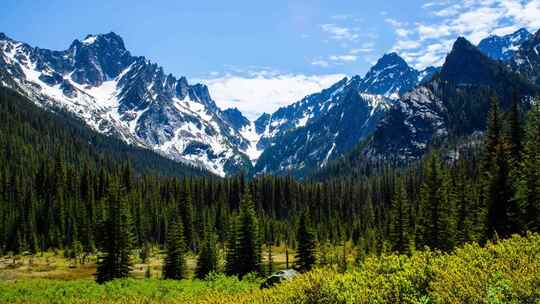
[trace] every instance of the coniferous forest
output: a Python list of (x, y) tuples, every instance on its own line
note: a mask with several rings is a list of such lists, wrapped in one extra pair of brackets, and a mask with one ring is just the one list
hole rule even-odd
[[(73, 137), (70, 132), (87, 132), (89, 138), (96, 138), (92, 132), (58, 125), (71, 118), (38, 109), (16, 93), (2, 89), (1, 99), (0, 216), (0, 251), (3, 255), (42, 252), (60, 249), (98, 255), (96, 281), (101, 282), (129, 276), (132, 255), (150, 245), (160, 246), (166, 253), (162, 276), (173, 279), (185, 278), (185, 255), (189, 253), (201, 256), (196, 276), (203, 278), (215, 270), (242, 277), (252, 272), (264, 274), (263, 249), (268, 244), (285, 244), (288, 248), (297, 249), (297, 268), (304, 272), (317, 264), (318, 248), (350, 241), (358, 259), (393, 252), (409, 255), (427, 248), (449, 252), (457, 246), (472, 242), (482, 243), (540, 230), (540, 108), (537, 103), (528, 110), (522, 109), (516, 101), (508, 111), (501, 110), (496, 99), (492, 99), (484, 138), (464, 149), (452, 148), (434, 149), (420, 161), (397, 167), (381, 163), (366, 165), (361, 175), (299, 181), (289, 177), (262, 176), (249, 179), (245, 176), (218, 178), (159, 159), (158, 165), (168, 168), (163, 175), (152, 174), (143, 151), (131, 151), (111, 143), (105, 143), (111, 152), (98, 153)], [(223, 269), (217, 268), (217, 248), (223, 248), (226, 256)], [(111, 157), (118, 149), (124, 149), (128, 159)]]

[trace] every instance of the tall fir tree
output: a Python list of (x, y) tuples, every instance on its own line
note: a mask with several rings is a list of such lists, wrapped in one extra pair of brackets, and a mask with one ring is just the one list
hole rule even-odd
[(540, 231), (540, 140), (540, 104), (538, 101), (532, 107), (527, 116), (525, 131), (525, 137), (522, 161), (519, 166), (519, 174), (517, 179), (516, 192), (516, 203), (521, 207), (524, 212), (522, 219), (524, 226), (523, 228), (530, 231)]
[(211, 228), (207, 227), (204, 240), (203, 241), (197, 261), (197, 264), (195, 272), (195, 276), (200, 279), (204, 279), (209, 273), (218, 271), (218, 259), (216, 243), (217, 243), (217, 237), (212, 233)]
[(309, 224), (309, 219), (307, 211), (304, 211), (300, 218), (297, 235), (297, 239), (298, 245), (296, 254), (295, 259), (296, 267), (299, 271), (303, 272), (308, 271), (312, 269), (316, 262), (316, 243), (315, 234), (311, 228)]
[(181, 222), (177, 222), (175, 218), (173, 218), (170, 223), (168, 229), (166, 245), (166, 253), (162, 273), (163, 278), (166, 279), (180, 280), (185, 278), (185, 266), (186, 264), (184, 255), (185, 253), (185, 243), (183, 233), (183, 228)]
[(454, 244), (455, 232), (453, 218), (453, 208), (450, 196), (448, 175), (443, 170), (441, 161), (438, 152), (434, 152), (427, 160), (424, 173), (425, 179), (421, 189), (420, 200), (422, 213), (420, 218), (421, 244), (426, 245), (434, 249), (450, 250)]
[(407, 193), (403, 181), (398, 180), (396, 189), (390, 210), (390, 241), (392, 245), (392, 249), (401, 253), (410, 254), (413, 247), (413, 238), (410, 229), (410, 210), (411, 210), (409, 201), (407, 197)]
[(511, 197), (510, 172), (510, 165), (508, 156), (510, 152), (509, 146), (504, 137), (502, 131), (502, 123), (501, 116), (497, 99), (493, 98), (490, 111), (488, 117), (485, 148), (484, 149), (483, 181), (484, 187), (483, 191), (485, 204), (487, 207), (487, 238), (493, 238), (496, 234), (500, 237), (505, 237), (509, 235), (511, 231), (509, 215), (509, 206)]
[(255, 272), (260, 273), (261, 251), (261, 247), (259, 231), (259, 224), (256, 215), (250, 189), (247, 185), (241, 197), (239, 220), (238, 218), (238, 230), (237, 252), (236, 273), (240, 278), (251, 272)]
[(113, 178), (107, 191), (108, 211), (108, 217), (101, 227), (101, 237), (99, 241), (99, 247), (101, 252), (98, 256), (96, 279), (97, 283), (103, 283), (114, 279), (127, 277), (131, 269), (131, 265), (130, 256), (133, 244), (132, 223), (128, 205), (122, 193), (117, 179)]

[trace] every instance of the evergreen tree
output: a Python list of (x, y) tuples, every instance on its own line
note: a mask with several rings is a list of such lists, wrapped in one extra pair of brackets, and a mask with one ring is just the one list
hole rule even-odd
[(237, 225), (237, 221), (236, 217), (232, 217), (230, 223), (228, 231), (227, 240), (225, 268), (225, 273), (228, 275), (236, 275), (238, 267), (237, 263), (239, 259), (238, 258), (238, 240)]
[(183, 233), (183, 228), (181, 223), (177, 223), (175, 219), (173, 218), (168, 228), (167, 238), (166, 245), (166, 254), (163, 267), (162, 274), (163, 278), (166, 279), (180, 280), (185, 278), (185, 260), (184, 256), (185, 252), (185, 243)]
[(392, 249), (401, 253), (409, 254), (411, 251), (412, 244), (412, 239), (410, 231), (410, 207), (405, 188), (402, 181), (398, 181), (396, 190), (390, 210), (390, 241), (392, 245)]
[(131, 219), (127, 202), (121, 192), (119, 186), (117, 179), (112, 179), (108, 191), (108, 202), (109, 204), (108, 217), (101, 227), (101, 238), (99, 244), (101, 253), (98, 257), (96, 279), (97, 283), (101, 283), (115, 279), (127, 277), (131, 269), (130, 255), (133, 244), (132, 226)]
[(510, 165), (508, 161), (509, 147), (501, 132), (502, 127), (499, 110), (498, 101), (493, 98), (487, 124), (487, 135), (485, 147), (484, 166), (484, 200), (487, 207), (487, 237), (492, 238), (497, 234), (501, 237), (505, 237), (509, 235), (511, 230), (509, 216), (509, 202), (512, 196), (511, 192), (510, 177)]
[(197, 262), (197, 266), (195, 272), (196, 277), (200, 279), (204, 279), (208, 274), (212, 272), (216, 272), (218, 267), (218, 260), (216, 242), (217, 242), (216, 237), (211, 234), (208, 229), (200, 251)]
[(454, 232), (453, 212), (449, 190), (449, 182), (447, 174), (443, 170), (442, 165), (438, 153), (434, 153), (428, 158), (425, 170), (425, 180), (422, 186), (420, 198), (421, 202), (421, 236), (422, 244), (426, 245), (434, 249), (450, 250), (454, 244), (455, 230)]
[(242, 277), (251, 272), (260, 272), (261, 251), (261, 247), (259, 239), (259, 226), (254, 207), (249, 187), (246, 187), (242, 195), (240, 204), (241, 206), (238, 223), (238, 232), (237, 251), (236, 274)]
[(516, 204), (522, 208), (523, 212), (522, 214), (523, 228), (532, 231), (540, 231), (540, 138), (540, 103), (537, 102), (528, 113), (525, 131), (525, 138), (523, 154), (523, 158), (519, 166), (519, 175), (516, 184)]
[(183, 185), (182, 198), (180, 205), (180, 209), (182, 217), (182, 222), (184, 230), (184, 238), (187, 245), (187, 249), (192, 249), (190, 250), (196, 251), (195, 244), (195, 237), (193, 211), (193, 207), (192, 196), (190, 186), (187, 179), (185, 177)]
[(300, 219), (299, 224), (297, 235), (297, 239), (298, 245), (296, 254), (295, 258), (296, 262), (296, 267), (299, 271), (303, 272), (308, 271), (312, 269), (316, 262), (316, 243), (315, 234), (309, 225), (308, 221), (308, 215), (306, 210), (302, 215)]

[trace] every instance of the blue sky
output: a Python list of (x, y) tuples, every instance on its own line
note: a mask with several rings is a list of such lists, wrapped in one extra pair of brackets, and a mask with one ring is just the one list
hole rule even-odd
[(346, 75), (364, 74), (379, 57), (388, 51), (398, 51), (410, 64), (419, 68), (440, 63), (456, 37), (462, 34), (474, 42), (490, 34), (505, 34), (524, 26), (533, 32), (540, 27), (540, 0), (454, 0), (319, 1), (315, 0), (269, 1), (134, 1), (122, 0), (117, 1), (3, 0), (0, 15), (0, 30), (15, 39), (37, 46), (53, 49), (66, 49), (75, 38), (83, 39), (86, 34), (114, 31), (122, 36), (128, 49), (135, 55), (143, 55), (164, 67), (166, 71), (209, 84), (213, 97), (222, 107), (237, 106), (252, 118), (264, 111), (272, 111), (280, 106), (294, 102), (305, 95), (319, 90)]

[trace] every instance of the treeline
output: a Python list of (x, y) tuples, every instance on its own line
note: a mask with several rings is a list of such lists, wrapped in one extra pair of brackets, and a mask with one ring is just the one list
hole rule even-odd
[[(260, 177), (249, 180), (242, 176), (223, 179), (200, 177), (165, 177), (136, 174), (130, 163), (120, 163), (114, 166), (98, 166), (89, 162), (78, 164), (66, 160), (62, 153), (48, 154), (22, 161), (18, 149), (32, 149), (32, 144), (10, 145), (9, 152), (4, 140), (0, 162), (0, 254), (35, 252), (60, 248), (71, 250), (78, 248), (86, 252), (101, 252), (97, 268), (107, 270), (97, 279), (103, 281), (125, 275), (129, 270), (129, 256), (135, 248), (142, 252), (151, 244), (163, 245), (167, 253), (164, 270), (165, 277), (183, 278), (183, 255), (188, 250), (198, 254), (202, 260), (197, 273), (201, 276), (214, 268), (216, 246), (224, 246), (227, 252), (225, 272), (241, 276), (252, 271), (262, 271), (261, 258), (263, 245), (284, 243), (299, 250), (300, 268), (309, 269), (315, 261), (315, 245), (336, 244), (351, 241), (356, 246), (359, 257), (393, 250), (406, 253), (428, 246), (435, 249), (448, 250), (459, 244), (474, 241), (479, 242), (540, 229), (540, 106), (536, 105), (525, 115), (516, 103), (506, 114), (499, 110), (497, 101), (493, 100), (487, 124), (488, 128), (479, 153), (464, 153), (458, 149), (450, 156), (434, 150), (423, 160), (405, 169), (388, 165), (366, 166), (366, 174), (350, 178), (330, 179), (324, 182), (312, 181), (299, 182), (289, 177)], [(18, 130), (2, 133), (8, 136), (26, 132)]]

